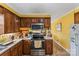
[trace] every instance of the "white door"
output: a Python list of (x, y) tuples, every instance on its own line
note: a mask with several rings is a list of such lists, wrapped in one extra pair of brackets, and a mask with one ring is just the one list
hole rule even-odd
[(70, 42), (70, 54), (73, 56), (79, 56), (79, 24), (75, 24), (71, 27), (71, 31)]
[(71, 56), (75, 56), (76, 55), (76, 51), (75, 40), (75, 26), (74, 24), (71, 28), (71, 29), (70, 33), (71, 31), (70, 36), (70, 54)]

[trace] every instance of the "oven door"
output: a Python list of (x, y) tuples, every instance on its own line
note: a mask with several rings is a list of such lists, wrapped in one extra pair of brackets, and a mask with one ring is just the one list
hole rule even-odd
[(44, 49), (45, 45), (44, 47), (44, 40), (32, 40), (31, 50), (32, 49)]

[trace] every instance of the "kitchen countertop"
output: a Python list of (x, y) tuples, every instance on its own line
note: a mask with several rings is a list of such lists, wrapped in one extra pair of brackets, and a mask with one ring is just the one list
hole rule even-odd
[(20, 42), (21, 41), (23, 40), (21, 39), (16, 39), (18, 40), (14, 40), (11, 44), (7, 45), (5, 45), (5, 49), (4, 47), (1, 51), (0, 49), (0, 54), (1, 54), (9, 49), (13, 46)]
[[(15, 39), (11, 44), (7, 45), (6, 46), (4, 49), (0, 50), (0, 55), (9, 49), (13, 46), (20, 42), (20, 41), (25, 40), (31, 40), (31, 38), (25, 37), (26, 38), (19, 39)], [(63, 51), (65, 51), (69, 54), (70, 54), (69, 51), (68, 51), (61, 46), (56, 40), (52, 40), (57, 44), (63, 49), (65, 50)], [(49, 40), (53, 38), (51, 37), (45, 37), (43, 38), (47, 40), (48, 38)]]
[[(20, 41), (25, 40), (31, 40), (31, 38), (25, 37), (26, 38), (19, 39), (15, 39), (11, 44), (5, 45), (4, 46), (6, 47), (0, 50), (0, 54), (1, 54), (8, 50), (9, 49), (13, 46), (20, 42)], [(52, 39), (52, 37), (45, 37), (43, 38), (47, 40), (48, 39)]]

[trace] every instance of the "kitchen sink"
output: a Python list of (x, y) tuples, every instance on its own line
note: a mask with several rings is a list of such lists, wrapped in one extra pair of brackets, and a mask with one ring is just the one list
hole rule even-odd
[(0, 50), (2, 50), (6, 48), (8, 46), (2, 45), (0, 43)]

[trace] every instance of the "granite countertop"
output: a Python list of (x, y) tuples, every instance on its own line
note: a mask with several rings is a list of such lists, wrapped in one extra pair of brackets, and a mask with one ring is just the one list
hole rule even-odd
[(1, 54), (9, 49), (13, 46), (20, 42), (21, 41), (23, 40), (21, 39), (15, 39), (12, 43), (8, 45), (3, 45), (6, 47), (0, 50), (0, 54)]
[[(16, 39), (10, 44), (6, 45), (3, 45), (6, 47), (2, 49), (0, 49), (0, 54), (4, 53), (6, 51), (12, 47), (13, 46), (20, 42), (20, 41), (25, 40), (31, 40), (31, 38), (25, 37), (26, 38)], [(44, 37), (44, 39), (52, 39), (52, 37)], [(0, 46), (0, 48), (1, 48), (1, 47)]]

